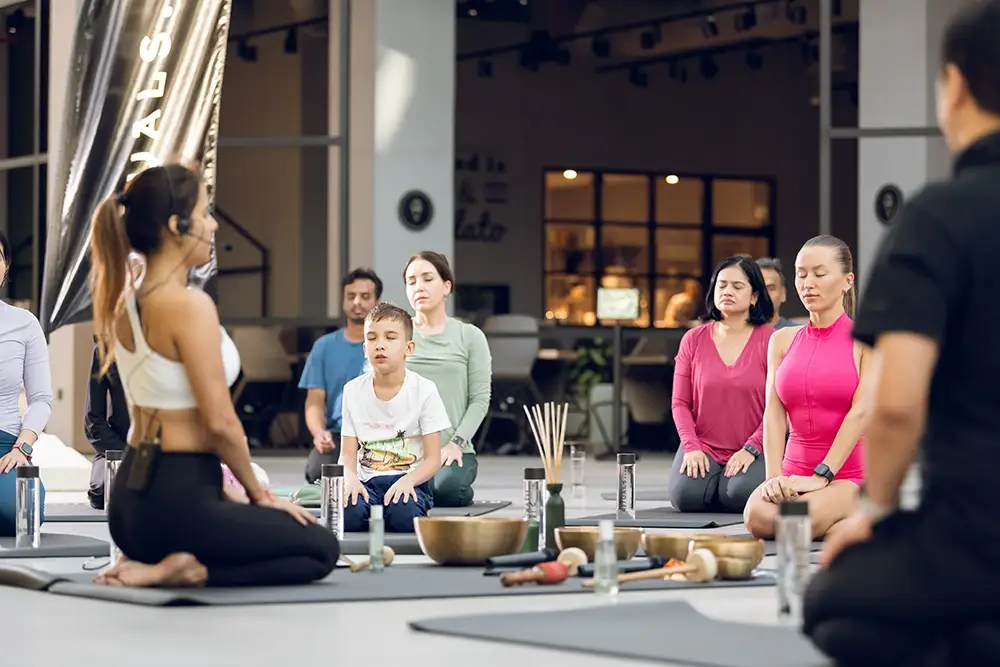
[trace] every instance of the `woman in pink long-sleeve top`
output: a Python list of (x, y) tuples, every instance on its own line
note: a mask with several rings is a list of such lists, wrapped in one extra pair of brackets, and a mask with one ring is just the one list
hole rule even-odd
[(741, 513), (751, 493), (763, 482), (765, 470), (762, 455), (762, 421), (764, 412), (768, 341), (774, 330), (769, 324), (774, 309), (760, 270), (755, 261), (736, 255), (721, 262), (713, 275), (707, 306), (711, 321), (686, 332), (675, 360), (672, 402), (672, 416), (682, 443), (673, 463), (668, 489), (671, 502), (681, 512), (727, 511)]

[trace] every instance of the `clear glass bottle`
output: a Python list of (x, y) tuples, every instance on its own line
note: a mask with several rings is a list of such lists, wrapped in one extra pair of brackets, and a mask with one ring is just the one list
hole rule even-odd
[(599, 524), (599, 538), (595, 553), (594, 573), (595, 583), (594, 590), (597, 595), (612, 596), (617, 595), (619, 590), (618, 577), (619, 573), (616, 549), (614, 537), (614, 522), (609, 520), (601, 520)]
[(807, 502), (784, 502), (779, 505), (779, 515), (776, 523), (778, 615), (783, 622), (799, 626), (802, 619), (802, 603), (805, 590), (811, 576), (811, 566), (810, 559), (812, 536)]
[(584, 487), (586, 454), (583, 442), (572, 442), (567, 444), (570, 456), (571, 490), (574, 498), (583, 494)]
[(618, 472), (617, 495), (617, 505), (616, 518), (635, 520), (635, 465), (636, 459), (635, 454), (627, 453), (619, 453), (617, 457)]
[(384, 507), (380, 504), (374, 504), (370, 507), (369, 530), (369, 562), (371, 571), (376, 572), (382, 572), (385, 566), (384, 559)]
[(322, 464), (321, 469), (321, 506), (320, 525), (334, 533), (339, 541), (344, 539), (343, 511), (344, 505), (344, 466), (336, 464)]
[(39, 468), (35, 466), (25, 465), (16, 468), (15, 497), (16, 533), (15, 544), (16, 548), (36, 548), (40, 547), (41, 507), (41, 501)]
[(528, 530), (522, 552), (534, 552), (545, 548), (544, 523), (544, 516), (543, 507), (545, 487), (545, 472), (543, 468), (525, 468), (523, 475), (523, 487), (524, 517), (528, 524)]
[[(113, 495), (113, 491), (117, 474), (126, 453), (122, 450), (109, 450), (105, 454), (104, 478), (105, 482), (104, 489), (104, 510), (106, 514), (109, 510)], [(113, 566), (117, 564), (121, 557), (121, 552), (115, 543), (113, 539), (109, 537), (110, 548), (109, 559), (109, 566)]]

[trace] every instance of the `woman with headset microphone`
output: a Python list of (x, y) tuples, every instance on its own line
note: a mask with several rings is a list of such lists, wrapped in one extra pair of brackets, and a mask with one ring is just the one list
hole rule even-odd
[[(189, 269), (208, 262), (217, 221), (211, 215), (206, 188), (199, 173), (177, 164), (147, 169), (134, 179), (125, 192), (102, 203), (93, 220), (91, 284), (102, 372), (115, 360), (131, 410), (132, 424), (127, 452), (113, 486), (109, 514), (109, 531), (126, 558), (99, 576), (98, 583), (133, 586), (211, 586), (300, 584), (323, 578), (333, 570), (340, 552), (336, 536), (320, 527), (308, 512), (270, 494), (254, 475), (245, 436), (228, 391), (240, 371), (239, 351), (220, 325), (215, 303), (202, 290), (188, 289)], [(249, 504), (229, 502), (224, 494), (222, 461), (247, 492)], [(146, 269), (138, 285), (128, 284), (126, 262), (131, 250), (146, 256)]]

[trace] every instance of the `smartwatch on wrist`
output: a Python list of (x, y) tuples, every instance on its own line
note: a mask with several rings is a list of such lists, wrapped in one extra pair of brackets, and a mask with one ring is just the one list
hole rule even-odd
[(761, 452), (755, 447), (748, 443), (741, 448), (749, 453), (756, 459), (761, 456)]
[(827, 480), (828, 484), (833, 482), (835, 478), (835, 474), (831, 470), (826, 464), (820, 463), (814, 469), (814, 475), (825, 478)]
[(464, 448), (466, 441), (465, 439), (457, 435), (453, 435), (450, 442), (455, 444), (461, 448)]
[(23, 442), (19, 442), (14, 445), (14, 449), (19, 450), (26, 459), (31, 460), (33, 452), (33, 446)]

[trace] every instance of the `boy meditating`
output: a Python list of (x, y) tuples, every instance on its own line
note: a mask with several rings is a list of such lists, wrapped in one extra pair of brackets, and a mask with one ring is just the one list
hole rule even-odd
[(371, 504), (383, 504), (386, 532), (414, 532), (414, 518), (427, 515), (434, 503), (429, 482), (441, 466), (441, 432), (451, 426), (435, 383), (406, 368), (406, 360), (414, 350), (412, 320), (406, 311), (389, 303), (381, 302), (374, 306), (365, 319), (363, 348), (371, 369), (344, 385), (343, 395), (340, 461), (345, 470), (345, 499), (344, 532), (367, 531)]

